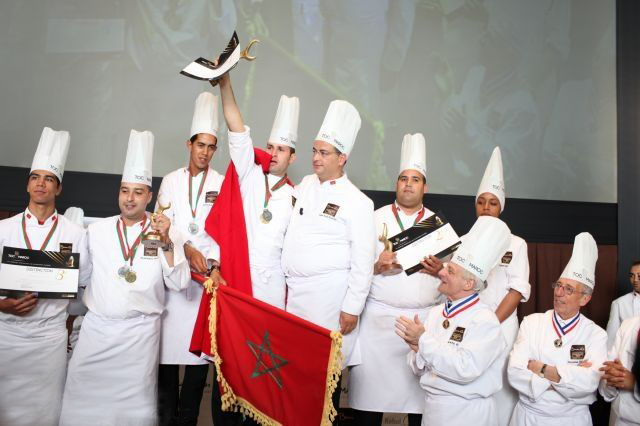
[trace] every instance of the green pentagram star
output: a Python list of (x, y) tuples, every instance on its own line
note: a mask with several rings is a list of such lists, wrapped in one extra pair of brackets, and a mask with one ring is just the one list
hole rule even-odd
[[(269, 332), (265, 331), (261, 345), (247, 340), (246, 342), (249, 348), (256, 358), (256, 364), (250, 378), (255, 378), (267, 374), (271, 376), (280, 389), (283, 387), (282, 380), (279, 370), (282, 366), (288, 364), (288, 361), (282, 357), (273, 353), (269, 339)], [(269, 357), (270, 359), (270, 365), (266, 362)]]

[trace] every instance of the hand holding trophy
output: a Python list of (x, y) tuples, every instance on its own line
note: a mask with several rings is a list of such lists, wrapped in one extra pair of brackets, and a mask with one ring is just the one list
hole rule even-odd
[(403, 266), (397, 263), (395, 257), (395, 253), (393, 253), (392, 244), (388, 237), (388, 229), (386, 224), (384, 222), (382, 235), (379, 236), (379, 241), (384, 244), (384, 251), (381, 253), (379, 261), (380, 263), (378, 268), (380, 272), (380, 274), (386, 276), (400, 274), (403, 270)]
[(168, 238), (168, 232), (171, 224), (169, 218), (164, 215), (163, 212), (171, 207), (171, 203), (163, 207), (159, 200), (157, 211), (151, 215), (151, 228), (154, 230), (147, 233), (143, 236), (142, 243), (145, 247), (154, 248), (162, 248), (166, 246)]

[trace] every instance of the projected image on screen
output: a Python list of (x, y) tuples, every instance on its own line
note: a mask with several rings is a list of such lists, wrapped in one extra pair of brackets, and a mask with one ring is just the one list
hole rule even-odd
[[(363, 125), (346, 169), (351, 180), (363, 189), (393, 190), (397, 175), (402, 135), (421, 131), (427, 139), (428, 179), (431, 193), (474, 194), (493, 146), (501, 146), (509, 197), (609, 202), (616, 202), (615, 17), (614, 0), (421, 0), (291, 0), (287, 1), (177, 0), (54, 0), (41, 4), (14, 0), (0, 4), (0, 135), (3, 144), (0, 165), (29, 167), (42, 126), (71, 131), (71, 149), (66, 170), (121, 174), (130, 128), (151, 130), (155, 135), (154, 175), (160, 176), (187, 163), (184, 142), (188, 135), (195, 97), (201, 90), (219, 90), (179, 75), (180, 69), (199, 56), (213, 58), (236, 29), (243, 47), (253, 37), (259, 38), (256, 62), (242, 62), (231, 72), (235, 93), (255, 143), (262, 146), (269, 134), (280, 94), (300, 97), (298, 159), (290, 172), (296, 182), (311, 171), (311, 145), (331, 99), (347, 99), (359, 109)], [(226, 131), (223, 127), (213, 166), (222, 173), (227, 165)]]

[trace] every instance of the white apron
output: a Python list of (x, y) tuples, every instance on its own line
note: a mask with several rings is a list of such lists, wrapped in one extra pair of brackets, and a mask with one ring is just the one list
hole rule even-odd
[[(406, 366), (406, 357), (409, 347), (395, 332), (395, 321), (400, 315), (413, 319), (416, 313), (424, 323), (428, 308), (397, 308), (369, 299), (361, 317), (361, 325), (357, 343), (372, 350), (362, 350), (362, 363), (353, 367), (349, 375), (349, 406), (354, 409), (366, 411), (394, 413), (422, 413), (424, 405), (424, 390), (420, 387), (419, 378)], [(385, 350), (375, 350), (380, 348)]]
[(251, 273), (253, 297), (281, 309), (285, 309), (286, 287), (285, 276), (281, 269), (278, 265), (270, 268), (255, 266), (250, 266)]
[(83, 322), (78, 343), (70, 362), (63, 399), (60, 426), (155, 426), (157, 422), (157, 379), (160, 319), (158, 315), (142, 316), (126, 319), (108, 319), (88, 312)]
[(468, 426), (472, 425), (483, 426), (492, 426), (492, 423), (483, 423), (478, 419), (496, 419), (497, 417), (495, 402), (492, 398), (480, 398), (468, 399), (451, 395), (427, 395), (424, 402), (421, 426)]
[[(287, 298), (287, 311), (322, 327), (332, 330), (339, 330), (339, 319), (341, 308), (347, 289), (347, 279), (350, 271), (335, 271), (329, 273), (308, 277), (287, 277), (287, 284), (288, 291)], [(352, 332), (343, 337), (342, 343), (343, 367), (360, 364), (360, 351), (355, 349), (359, 329), (358, 325)]]
[(195, 365), (208, 364), (207, 360), (200, 358), (189, 352), (190, 345), (199, 305), (203, 290), (202, 285), (192, 280), (185, 291), (178, 292), (166, 290), (165, 295), (165, 309), (162, 315), (162, 327), (160, 341), (160, 364)]
[(563, 415), (558, 415), (558, 413), (553, 413), (543, 412), (536, 408), (531, 406), (520, 400), (514, 409), (510, 424), (512, 426), (588, 426), (592, 425), (592, 420), (590, 412), (587, 405), (570, 407)]
[(0, 321), (0, 382), (3, 390), (0, 394), (0, 426), (57, 426), (66, 372), (66, 359), (67, 333), (64, 320), (66, 315), (59, 315), (44, 321)]

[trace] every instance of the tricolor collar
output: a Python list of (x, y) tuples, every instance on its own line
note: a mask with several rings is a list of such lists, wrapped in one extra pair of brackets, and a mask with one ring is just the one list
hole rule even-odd
[(464, 311), (470, 308), (479, 302), (479, 293), (473, 293), (473, 294), (464, 298), (453, 301), (452, 302), (449, 298), (445, 303), (443, 311), (443, 315), (447, 318), (451, 318)]
[(567, 320), (563, 320), (553, 309), (552, 318), (554, 322), (558, 328), (562, 329), (564, 335), (567, 333), (579, 322), (580, 312), (573, 317)]
[(24, 214), (25, 219), (28, 226), (49, 226), (55, 222), (58, 218), (57, 210), (55, 208), (52, 215), (47, 218), (44, 222), (40, 222), (34, 214), (30, 212), (29, 208), (27, 207)]

